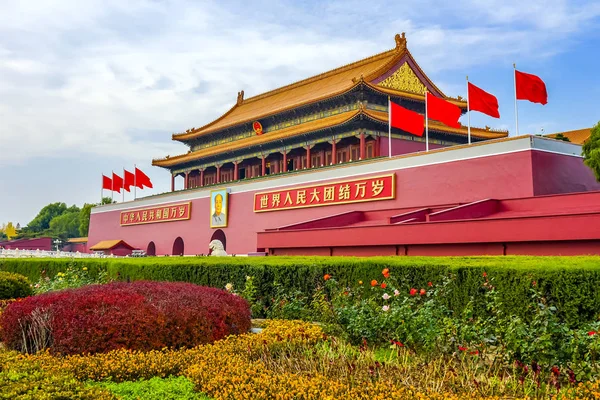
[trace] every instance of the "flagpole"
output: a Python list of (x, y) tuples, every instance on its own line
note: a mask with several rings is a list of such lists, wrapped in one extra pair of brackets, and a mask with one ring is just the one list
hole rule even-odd
[(389, 95), (388, 98), (388, 148), (389, 158), (392, 158), (391, 137), (391, 111), (392, 113), (391, 106), (391, 100)]
[(468, 143), (470, 146), (471, 142), (471, 133), (470, 114), (470, 109), (469, 94), (469, 90), (468, 83), (469, 85), (468, 76), (466, 76), (467, 88), (467, 105), (468, 125)]
[(114, 170), (111, 170), (112, 175), (111, 176), (111, 181), (112, 179), (111, 186), (112, 189), (111, 194), (111, 202), (114, 202)]
[[(124, 204), (124, 194), (125, 190), (124, 185), (124, 180), (123, 182), (122, 193), (122, 201)], [(123, 166), (123, 180), (126, 178), (125, 177), (125, 170)]]
[(100, 204), (102, 204), (104, 185), (104, 177), (102, 173), (101, 181), (102, 179), (101, 186), (101, 199)]
[(426, 88), (425, 93), (425, 114), (426, 134), (426, 152), (430, 151), (429, 150), (428, 135), (428, 108), (427, 95), (428, 93)]
[(136, 168), (137, 170), (136, 164), (134, 164), (134, 202), (136, 199), (136, 183), (137, 185), (136, 179), (137, 175), (136, 172)]
[(513, 73), (514, 77), (514, 81), (515, 99), (515, 112), (516, 132), (516, 136), (519, 136), (518, 119), (518, 113), (517, 98), (517, 94), (516, 89), (517, 91), (516, 80), (516, 63), (513, 63), (513, 67), (514, 71)]

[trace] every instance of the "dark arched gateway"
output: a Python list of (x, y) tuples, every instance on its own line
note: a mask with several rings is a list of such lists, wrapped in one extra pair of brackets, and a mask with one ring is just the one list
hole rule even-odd
[(213, 240), (220, 240), (223, 245), (224, 250), (226, 250), (226, 236), (222, 229), (217, 229), (213, 234), (211, 238), (211, 242)]
[(146, 254), (148, 256), (155, 256), (156, 254), (156, 252), (155, 243), (152, 241), (148, 244)]
[(183, 255), (184, 253), (184, 243), (182, 238), (181, 237), (177, 237), (174, 242), (173, 246), (172, 255)]

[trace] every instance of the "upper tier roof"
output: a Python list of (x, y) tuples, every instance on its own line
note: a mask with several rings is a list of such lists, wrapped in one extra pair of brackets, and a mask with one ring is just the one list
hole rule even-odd
[[(226, 113), (212, 122), (202, 127), (189, 130), (183, 133), (173, 135), (174, 140), (184, 141), (196, 138), (202, 135), (242, 123), (249, 122), (290, 109), (341, 94), (351, 89), (361, 81), (370, 82), (381, 77), (393, 68), (398, 67), (401, 60), (406, 60), (425, 83), (429, 90), (441, 97), (448, 99), (427, 77), (419, 67), (406, 47), (406, 39), (404, 34), (395, 36), (396, 44), (395, 48), (298, 82), (247, 99), (243, 98), (244, 91), (238, 93), (237, 103)], [(457, 100), (456, 104), (462, 105), (463, 101)], [(411, 93), (407, 95), (414, 97), (416, 95)]]

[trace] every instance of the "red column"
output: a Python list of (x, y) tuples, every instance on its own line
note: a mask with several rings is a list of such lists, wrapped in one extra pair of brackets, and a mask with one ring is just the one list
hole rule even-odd
[(287, 166), (288, 162), (287, 157), (287, 152), (284, 152), (283, 155), (283, 172), (287, 172)]
[(201, 169), (200, 172), (200, 187), (203, 187), (204, 185), (204, 169)]
[(378, 135), (375, 140), (373, 152), (374, 153), (374, 157), (378, 157), (380, 154), (380, 141), (381, 139)]
[(217, 171), (216, 172), (216, 183), (220, 183), (220, 167), (218, 164), (216, 167)]
[(236, 181), (238, 180), (239, 173), (238, 162), (234, 162), (234, 175), (233, 180)]
[(174, 192), (175, 190), (175, 175), (172, 175), (171, 184), (171, 192)]
[(188, 189), (189, 187), (189, 172), (185, 172), (184, 179), (184, 189)]
[(306, 164), (306, 168), (309, 169), (311, 168), (311, 157), (310, 146), (307, 146), (306, 149), (306, 157), (307, 159)]
[(337, 162), (337, 148), (335, 140), (333, 140), (332, 145), (332, 161), (331, 161), (334, 166)]
[(366, 134), (362, 133), (360, 135), (360, 159), (363, 160), (365, 159), (366, 149), (365, 139), (365, 135)]
[(262, 161), (261, 176), (265, 176), (266, 174), (266, 158), (264, 157), (262, 157)]

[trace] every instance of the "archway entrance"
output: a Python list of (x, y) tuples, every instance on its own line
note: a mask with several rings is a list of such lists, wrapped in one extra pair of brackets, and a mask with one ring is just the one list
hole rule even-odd
[(155, 244), (152, 240), (148, 245), (146, 253), (147, 256), (155, 256), (156, 254)]
[(224, 250), (226, 250), (226, 236), (222, 229), (217, 229), (213, 234), (211, 238), (211, 242), (213, 240), (220, 240), (223, 245)]
[(184, 243), (182, 238), (181, 237), (177, 237), (174, 242), (173, 246), (172, 255), (183, 255), (184, 253)]

